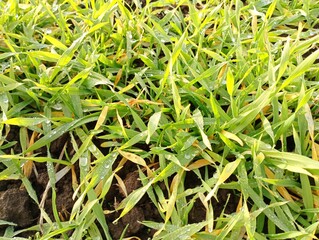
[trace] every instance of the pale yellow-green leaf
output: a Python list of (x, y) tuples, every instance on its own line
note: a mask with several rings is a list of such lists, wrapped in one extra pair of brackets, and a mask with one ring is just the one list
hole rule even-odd
[(144, 159), (137, 155), (133, 153), (128, 152), (120, 150), (117, 151), (124, 157), (132, 162), (133, 162), (139, 165), (146, 167), (147, 165)]
[(47, 120), (44, 118), (28, 118), (19, 117), (15, 118), (8, 119), (5, 121), (3, 121), (4, 124), (20, 126), (28, 127), (29, 126), (34, 126), (39, 124)]
[(235, 82), (233, 74), (231, 69), (229, 68), (228, 67), (226, 78), (226, 86), (228, 94), (231, 96), (233, 95), (234, 87), (234, 82)]
[(234, 172), (237, 168), (239, 164), (242, 160), (243, 159), (239, 158), (234, 161), (226, 164), (226, 165), (222, 171), (223, 172), (219, 175), (218, 180), (214, 187), (208, 194), (205, 199), (206, 202), (210, 200), (214, 195), (215, 197), (216, 192), (221, 184), (225, 182)]
[(235, 141), (241, 146), (245, 145), (244, 144), (242, 140), (234, 134), (225, 130), (222, 130), (221, 133), (222, 134), (227, 138)]
[(44, 35), (45, 40), (46, 39), (53, 45), (57, 48), (58, 48), (64, 51), (67, 49), (67, 45), (66, 47), (62, 42), (55, 38), (49, 35)]
[(109, 107), (108, 106), (104, 106), (102, 110), (95, 126), (94, 130), (98, 130), (101, 127), (105, 120), (108, 112)]

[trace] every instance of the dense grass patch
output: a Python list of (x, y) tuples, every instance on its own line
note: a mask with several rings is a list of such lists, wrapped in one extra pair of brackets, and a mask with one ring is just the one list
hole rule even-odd
[[(144, 217), (142, 223), (148, 231), (148, 236), (157, 239), (313, 239), (318, 231), (319, 181), (319, 167), (318, 110), (319, 4), (314, 1), (188, 1), (109, 1), (67, 0), (63, 1), (9, 0), (0, 2), (0, 149), (0, 182), (18, 180), (40, 210), (35, 222), (26, 227), (16, 227), (6, 219), (1, 220), (4, 237), (10, 238), (31, 231), (35, 238), (108, 239), (134, 236), (129, 227), (121, 229), (122, 236), (114, 237), (116, 222), (124, 223), (123, 218), (135, 210), (141, 201), (149, 201), (158, 213), (157, 221)], [(67, 175), (73, 190), (73, 205), (64, 216), (56, 203), (59, 195), (58, 185)], [(125, 181), (124, 170), (137, 172), (140, 185), (130, 192)], [(49, 177), (42, 192), (35, 190), (34, 182), (41, 167)], [(190, 213), (196, 211), (199, 205), (204, 211), (203, 219), (197, 222), (191, 221)], [(115, 187), (123, 194), (110, 201), (108, 196)], [(50, 195), (52, 215), (46, 212), (45, 200)], [(66, 139), (55, 149), (52, 143), (58, 143)], [(217, 214), (219, 204), (225, 204)], [(107, 217), (114, 214), (112, 221)]]

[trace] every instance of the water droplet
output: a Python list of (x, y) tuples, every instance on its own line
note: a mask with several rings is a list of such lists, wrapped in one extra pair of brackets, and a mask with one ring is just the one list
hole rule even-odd
[(86, 157), (80, 157), (79, 160), (80, 166), (87, 166), (88, 162), (88, 158)]
[(56, 130), (52, 130), (49, 134), (48, 132), (48, 137), (50, 138), (54, 137), (54, 135), (58, 132)]
[(56, 104), (51, 108), (54, 108), (56, 110), (62, 110), (62, 105), (60, 104)]
[(50, 33), (51, 35), (52, 31), (51, 29), (46, 29), (45, 28), (44, 33), (49, 35)]
[(91, 151), (93, 155), (99, 155), (99, 152), (96, 146), (95, 145), (91, 145), (90, 147), (90, 151)]
[(7, 120), (7, 117), (4, 111), (2, 114), (2, 120), (5, 121)]

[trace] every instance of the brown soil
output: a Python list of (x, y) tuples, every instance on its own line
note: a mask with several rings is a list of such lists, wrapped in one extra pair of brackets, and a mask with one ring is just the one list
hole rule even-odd
[[(0, 219), (11, 222), (16, 223), (16, 229), (21, 229), (32, 226), (39, 223), (40, 217), (40, 212), (37, 205), (30, 197), (20, 180), (5, 180), (0, 182)], [(164, 222), (157, 209), (146, 194), (133, 209), (115, 224), (112, 222), (119, 217), (120, 212), (115, 211), (110, 214), (105, 215), (113, 239), (119, 239), (126, 227), (125, 237), (130, 237), (134, 236), (144, 240), (150, 238), (154, 235), (154, 230), (146, 228), (141, 222), (145, 220), (159, 222)], [(56, 185), (56, 194), (57, 192), (56, 204), (60, 219), (64, 221), (68, 220), (71, 211), (74, 203), (72, 199), (73, 192), (72, 183), (71, 170)], [(219, 202), (212, 200), (215, 217), (219, 216), (224, 209), (227, 214), (235, 211), (238, 200), (237, 196), (231, 191), (221, 189), (218, 194)], [(128, 161), (117, 174), (122, 178), (126, 188), (126, 194), (129, 194), (136, 189), (140, 188), (142, 185), (139, 179), (138, 172), (135, 165)], [(36, 163), (37, 175), (33, 172), (29, 179), (38, 197), (40, 202), (49, 179), (47, 172), (46, 165), (42, 163)], [(114, 181), (103, 203), (103, 209), (113, 210), (125, 197), (125, 192)], [(205, 208), (199, 200), (196, 200), (193, 207), (188, 216), (188, 223), (194, 223), (205, 220)], [(65, 144), (70, 145), (68, 135), (64, 135), (53, 142), (50, 151), (53, 156), (57, 156)], [(17, 143), (9, 149), (4, 150), (8, 153), (13, 149), (16, 153), (21, 151), (18, 144), (19, 138), (19, 129), (13, 126), (7, 138), (9, 142), (16, 141)], [(185, 183), (185, 188), (192, 188), (200, 185), (200, 181), (195, 174), (187, 173)], [(50, 218), (54, 221), (52, 209), (51, 189), (45, 199), (44, 207)], [(41, 155), (46, 155), (46, 149), (44, 148), (37, 153)], [(70, 157), (72, 154), (71, 147), (67, 147)], [(5, 230), (5, 224), (0, 230), (0, 234)], [(230, 196), (226, 209), (225, 205), (227, 201), (228, 195)], [(30, 233), (26, 235), (32, 236), (35, 233)], [(166, 189), (163, 183), (162, 190)]]

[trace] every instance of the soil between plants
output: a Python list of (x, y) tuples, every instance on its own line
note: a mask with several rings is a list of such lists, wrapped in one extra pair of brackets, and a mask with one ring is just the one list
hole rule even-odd
[[(30, 197), (20, 180), (4, 180), (0, 182), (0, 219), (17, 224), (16, 229), (23, 229), (39, 223), (40, 213), (38, 206)], [(120, 216), (120, 212), (115, 211), (110, 214), (105, 215), (108, 226), (113, 239), (119, 239), (126, 227), (125, 237), (137, 237), (141, 239), (151, 239), (155, 231), (144, 226), (141, 222), (145, 220), (159, 222), (164, 222), (157, 209), (146, 194), (133, 209), (115, 224), (111, 223)], [(73, 194), (71, 170), (56, 184), (56, 204), (59, 215), (61, 221), (67, 221), (75, 200), (71, 199)], [(215, 217), (219, 216), (224, 209), (227, 214), (235, 211), (238, 201), (238, 197), (231, 190), (220, 189), (217, 197), (219, 202), (213, 199), (212, 202)], [(135, 165), (131, 162), (127, 162), (118, 174), (122, 178), (126, 188), (127, 194), (129, 194), (134, 190), (140, 188), (142, 185), (138, 177), (138, 172)], [(35, 163), (35, 167), (37, 171), (37, 175), (33, 172), (29, 179), (36, 192), (38, 199), (42, 199), (45, 188), (49, 180), (46, 165), (43, 163)], [(103, 202), (103, 209), (113, 210), (117, 203), (119, 203), (125, 198), (125, 194), (114, 180), (110, 189)], [(196, 223), (205, 220), (205, 209), (201, 202), (197, 200), (189, 214), (188, 219), (188, 223)], [(66, 134), (53, 142), (50, 149), (52, 156), (55, 156), (62, 151), (64, 145), (68, 144), (67, 151), (72, 155), (71, 145), (67, 136)], [(12, 127), (7, 137), (8, 142), (16, 141), (16, 144), (9, 149), (6, 150), (8, 154), (12, 149), (16, 153), (21, 152), (19, 145), (19, 129), (16, 127)], [(194, 173), (187, 173), (185, 183), (185, 188), (192, 188), (200, 185), (200, 181)], [(52, 206), (52, 198), (50, 189), (45, 201), (44, 207), (51, 220), (54, 221)], [(37, 152), (41, 157), (47, 155), (45, 147)], [(24, 237), (32, 236), (35, 232), (23, 233)], [(5, 225), (0, 228), (0, 237), (4, 233)], [(166, 189), (163, 185), (162, 189)], [(77, 173), (77, 167), (75, 167)]]

